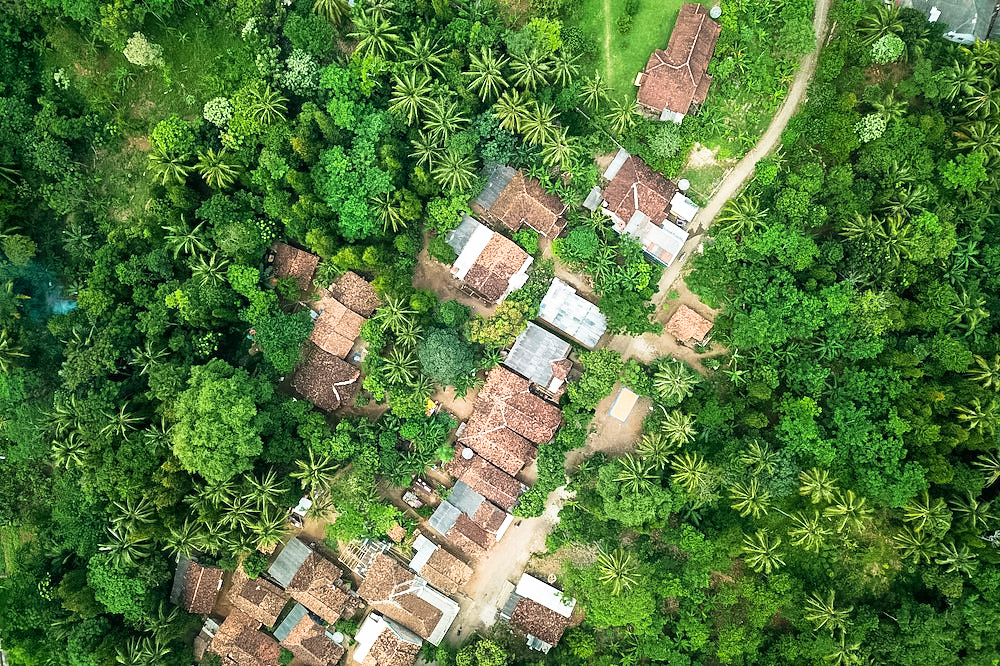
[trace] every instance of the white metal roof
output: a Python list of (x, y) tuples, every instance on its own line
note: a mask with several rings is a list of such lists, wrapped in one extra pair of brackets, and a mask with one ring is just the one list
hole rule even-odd
[(563, 595), (561, 591), (526, 573), (522, 576), (515, 589), (516, 594), (522, 597), (527, 598), (567, 618), (571, 615), (576, 603), (576, 599), (571, 599), (569, 603), (563, 602)]
[(391, 621), (386, 619), (377, 612), (372, 612), (364, 621), (355, 637), (356, 645), (353, 655), (353, 660), (357, 663), (362, 663), (368, 655), (374, 643), (386, 629), (393, 631), (401, 640), (417, 645), (422, 645), (422, 640), (418, 635)]
[(690, 199), (680, 192), (674, 194), (671, 201), (671, 212), (681, 219), (690, 222), (698, 211), (699, 207)]

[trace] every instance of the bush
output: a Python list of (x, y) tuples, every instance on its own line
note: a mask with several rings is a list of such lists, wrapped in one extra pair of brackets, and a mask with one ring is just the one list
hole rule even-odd
[(322, 56), (327, 53), (334, 43), (336, 35), (334, 29), (326, 20), (314, 15), (304, 15), (292, 14), (286, 21), (282, 31), (288, 39), (294, 49), (299, 49), (311, 55)]
[(295, 659), (294, 655), (291, 651), (286, 648), (282, 647), (279, 658), (279, 664), (282, 666), (287, 666)]
[(430, 257), (444, 264), (449, 265), (453, 263), (457, 257), (455, 250), (447, 243), (441, 235), (433, 235), (429, 237), (428, 246), (428, 253)]
[(244, 559), (242, 566), (249, 578), (254, 579), (267, 570), (268, 566), (268, 557), (256, 550)]
[(140, 32), (135, 32), (128, 40), (124, 49), (123, 54), (130, 63), (141, 67), (164, 66), (163, 51), (161, 46), (151, 42)]
[(233, 113), (232, 103), (225, 97), (217, 97), (210, 100), (205, 104), (203, 114), (204, 119), (220, 128), (225, 126), (232, 117)]
[(475, 358), (471, 347), (465, 342), (459, 338), (455, 332), (449, 329), (432, 329), (418, 347), (418, 357), (425, 373), (435, 381), (445, 386), (453, 385), (457, 379), (471, 374), (475, 367)]
[(513, 235), (513, 240), (529, 254), (534, 255), (538, 253), (539, 245), (539, 234), (534, 230), (527, 227), (520, 230)]
[(470, 308), (456, 301), (446, 301), (438, 305), (437, 316), (437, 320), (449, 328), (458, 329), (462, 327), (469, 318), (471, 314)]
[(896, 61), (903, 52), (905, 45), (901, 38), (892, 33), (881, 36), (872, 46), (871, 55), (874, 62), (880, 64), (885, 64)]
[(174, 114), (156, 124), (150, 135), (150, 142), (153, 148), (167, 155), (188, 155), (195, 153), (196, 141), (194, 133), (188, 122)]
[(632, 16), (626, 15), (618, 18), (616, 22), (617, 28), (619, 33), (623, 35), (627, 35), (631, 31), (632, 27), (633, 20)]

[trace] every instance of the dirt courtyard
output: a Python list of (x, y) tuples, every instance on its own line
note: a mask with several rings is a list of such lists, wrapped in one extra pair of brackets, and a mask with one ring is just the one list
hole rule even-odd
[(489, 317), (494, 313), (495, 306), (486, 304), (481, 300), (468, 295), (462, 292), (459, 287), (459, 282), (451, 273), (448, 267), (432, 259), (424, 248), (418, 256), (418, 262), (415, 268), (412, 283), (415, 288), (433, 291), (442, 303), (451, 300), (456, 301), (471, 308), (474, 313)]

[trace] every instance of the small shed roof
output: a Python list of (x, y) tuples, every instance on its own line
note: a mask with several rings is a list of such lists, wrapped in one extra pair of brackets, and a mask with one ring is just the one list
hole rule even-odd
[(274, 276), (278, 278), (291, 277), (295, 279), (300, 291), (307, 292), (312, 289), (312, 277), (319, 260), (318, 256), (282, 242), (277, 242), (271, 247), (269, 257)]
[(284, 641), (299, 622), (304, 617), (308, 614), (308, 610), (300, 603), (296, 603), (278, 626), (274, 630), (274, 636), (280, 641)]
[(563, 601), (563, 592), (526, 573), (521, 576), (515, 589), (516, 593), (522, 597), (529, 599), (564, 617), (570, 617), (577, 601), (572, 598), (569, 602)]
[(462, 511), (450, 502), (446, 501), (440, 504), (429, 519), (429, 526), (443, 535), (447, 535), (455, 524)]
[(482, 173), (486, 180), (486, 184), (483, 190), (475, 201), (479, 205), (483, 208), (488, 210), (498, 198), (511, 181), (517, 171), (513, 168), (505, 165), (497, 164), (486, 166)]
[(295, 575), (313, 552), (307, 545), (297, 538), (293, 538), (288, 541), (269, 568), (267, 573), (283, 587), (288, 587)]
[(555, 335), (529, 321), (525, 329), (520, 333), (503, 363), (507, 367), (533, 382), (554, 393), (559, 390), (565, 381), (565, 374), (556, 375), (558, 363), (568, 358), (571, 350), (571, 345)]
[(471, 518), (475, 515), (485, 500), (483, 496), (471, 488), (469, 485), (462, 481), (457, 481), (454, 486), (451, 493), (448, 498), (448, 502), (459, 508), (463, 512)]
[(564, 333), (569, 337), (590, 349), (596, 347), (607, 328), (606, 318), (596, 305), (580, 296), (573, 287), (558, 278), (554, 278), (541, 304), (539, 319)]
[(669, 319), (665, 330), (681, 341), (691, 340), (702, 343), (713, 326), (713, 322), (704, 317), (688, 306), (682, 304)]
[(610, 416), (624, 423), (627, 421), (638, 399), (638, 395), (629, 388), (622, 386), (609, 411)]
[(301, 395), (315, 404), (318, 408), (328, 411), (336, 410), (345, 402), (352, 400), (359, 387), (360, 370), (355, 366), (307, 341), (303, 348), (303, 360), (292, 378), (292, 387)]
[(422, 644), (420, 636), (376, 612), (371, 612), (364, 621), (355, 637), (356, 644), (353, 654), (353, 661), (364, 666), (411, 666), (414, 662)]
[(383, 304), (370, 283), (360, 276), (352, 271), (348, 271), (335, 280), (329, 290), (332, 297), (343, 304), (353, 312), (365, 318), (371, 317), (375, 310)]

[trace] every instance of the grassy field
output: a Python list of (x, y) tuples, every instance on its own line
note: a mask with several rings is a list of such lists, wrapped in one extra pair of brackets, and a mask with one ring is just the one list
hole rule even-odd
[[(625, 35), (619, 34), (617, 19), (625, 14), (626, 0), (583, 0), (577, 14), (576, 26), (593, 39), (598, 46), (598, 61), (600, 73), (606, 78), (613, 96), (618, 97), (635, 94), (634, 81), (637, 73), (643, 69), (652, 51), (658, 48), (665, 48), (683, 0), (639, 0), (639, 7), (633, 18), (631, 30)], [(594, 73), (585, 71), (588, 76)]]

